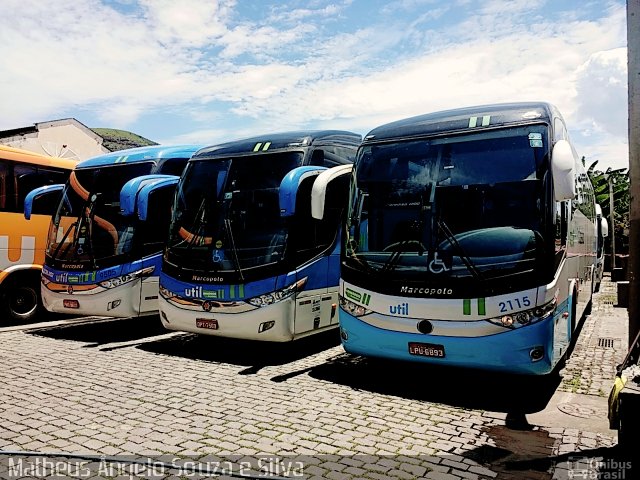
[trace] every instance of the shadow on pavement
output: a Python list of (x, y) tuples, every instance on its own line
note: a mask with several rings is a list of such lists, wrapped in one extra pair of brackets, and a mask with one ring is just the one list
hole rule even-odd
[(637, 462), (633, 457), (623, 452), (617, 447), (601, 447), (562, 454), (553, 454), (556, 439), (550, 437), (548, 432), (541, 430), (529, 432), (515, 432), (504, 426), (493, 426), (484, 429), (496, 445), (481, 445), (462, 454), (463, 457), (473, 460), (494, 473), (494, 480), (515, 480), (519, 479), (536, 480), (605, 479), (638, 479), (637, 464), (635, 471), (633, 467)]
[(65, 320), (69, 319), (78, 318), (78, 315), (73, 315), (60, 313), (56, 313), (44, 311), (40, 312), (36, 318), (30, 321), (25, 321), (11, 320), (7, 318), (0, 318), (0, 327), (15, 327), (22, 326), (28, 329), (31, 325), (43, 322), (51, 322), (61, 320)]
[(87, 343), (86, 347), (95, 347), (109, 343), (130, 341), (154, 336), (167, 333), (162, 325), (158, 315), (124, 318), (115, 318), (88, 323), (77, 324), (68, 324), (50, 327), (45, 327), (28, 331), (29, 334), (39, 336), (56, 339), (70, 340)]
[(163, 354), (204, 361), (230, 364), (249, 367), (239, 374), (255, 374), (263, 367), (275, 365), (280, 365), (299, 360), (336, 346), (340, 343), (338, 329), (334, 329), (291, 342), (275, 343), (233, 339), (201, 335), (187, 335), (159, 341), (146, 343), (136, 347), (142, 350), (158, 354)]
[[(513, 415), (509, 420), (513, 422), (512, 428), (527, 428), (526, 420), (522, 414), (531, 413), (543, 410), (549, 402), (561, 380), (560, 376), (556, 373), (543, 377), (523, 376), (466, 369), (360, 357), (344, 353), (322, 364), (306, 370), (311, 377), (344, 385), (355, 389), (466, 408), (509, 413)], [(284, 381), (274, 377), (273, 381)]]

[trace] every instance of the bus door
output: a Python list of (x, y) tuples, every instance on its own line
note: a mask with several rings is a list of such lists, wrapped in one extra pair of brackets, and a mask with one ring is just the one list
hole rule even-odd
[(289, 262), (295, 266), (295, 280), (305, 284), (297, 294), (295, 301), (294, 334), (298, 335), (329, 326), (331, 322), (331, 298), (328, 294), (327, 282), (329, 266), (329, 259), (320, 223), (311, 217), (311, 191), (315, 179), (327, 169), (323, 167), (304, 166), (297, 168), (288, 173), (280, 184), (280, 196), (281, 216), (289, 218), (289, 227), (288, 256)]
[(168, 175), (147, 175), (130, 180), (121, 190), (121, 203), (123, 214), (137, 218), (130, 232), (134, 244), (132, 261), (141, 260), (139, 271), (143, 272), (141, 283), (139, 302), (139, 315), (148, 314), (158, 312), (158, 291), (162, 252), (167, 238), (175, 187), (180, 177)]

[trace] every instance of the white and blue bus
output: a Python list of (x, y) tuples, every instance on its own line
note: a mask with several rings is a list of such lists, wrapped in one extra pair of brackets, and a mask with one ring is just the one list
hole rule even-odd
[(46, 309), (53, 312), (120, 317), (129, 317), (158, 313), (158, 286), (162, 252), (167, 235), (175, 186), (188, 160), (200, 147), (192, 145), (175, 146), (152, 146), (129, 149), (95, 157), (79, 163), (72, 172), (66, 184), (34, 189), (25, 201), (25, 217), (30, 217), (32, 202), (54, 190), (60, 190), (60, 200), (50, 225), (41, 280), (42, 299)]
[[(350, 173), (361, 136), (355, 133), (329, 130), (291, 132), (267, 135), (204, 148), (191, 158), (176, 189), (169, 238), (162, 263), (159, 306), (161, 320), (166, 329), (235, 338), (280, 342), (289, 341), (337, 326), (337, 315), (340, 250), (339, 234), (342, 216), (347, 204)], [(311, 215), (311, 188), (319, 184), (328, 195), (323, 220), (315, 220)]]
[(579, 319), (588, 310), (592, 298), (596, 244), (596, 211), (592, 185), (571, 143), (563, 119), (555, 107), (545, 103), (518, 103), (474, 107), (423, 115), (378, 127), (364, 137), (353, 170), (341, 265), (339, 330), (345, 350), (354, 354), (526, 374), (547, 374), (565, 356)]

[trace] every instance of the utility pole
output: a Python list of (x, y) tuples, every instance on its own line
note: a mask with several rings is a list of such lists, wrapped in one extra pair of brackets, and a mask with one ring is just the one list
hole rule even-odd
[[(633, 347), (634, 340), (640, 330), (640, 189), (640, 0), (627, 0), (627, 35), (628, 57), (628, 102), (629, 124), (629, 162), (630, 192), (630, 227), (628, 277), (630, 283), (628, 312), (629, 316), (629, 346)], [(634, 357), (638, 359), (636, 351)]]
[(614, 270), (616, 267), (615, 231), (614, 203), (613, 178), (612, 174), (607, 177), (607, 181), (609, 189), (609, 205), (611, 225), (611, 268), (612, 278), (614, 275)]

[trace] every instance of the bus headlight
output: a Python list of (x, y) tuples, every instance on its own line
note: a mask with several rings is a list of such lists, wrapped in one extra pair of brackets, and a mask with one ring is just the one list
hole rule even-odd
[(342, 296), (339, 296), (340, 307), (348, 313), (355, 317), (360, 317), (372, 313), (372, 310), (367, 309), (364, 307), (353, 302)]
[(280, 290), (257, 296), (246, 300), (250, 304), (257, 307), (264, 307), (282, 301), (291, 296), (295, 293), (302, 290), (306, 284), (308, 277), (304, 277), (304, 278)]
[(125, 284), (133, 281), (139, 278), (150, 276), (153, 272), (155, 268), (154, 266), (150, 266), (143, 269), (119, 276), (106, 280), (99, 282), (100, 286), (107, 289), (115, 288)]
[(518, 328), (536, 323), (549, 317), (555, 312), (557, 304), (557, 300), (555, 299), (546, 304), (532, 309), (511, 314), (507, 314), (500, 317), (489, 318), (488, 321), (494, 324), (513, 329)]

